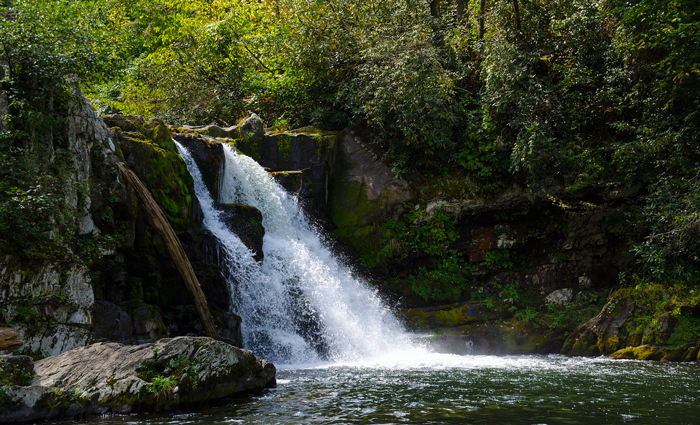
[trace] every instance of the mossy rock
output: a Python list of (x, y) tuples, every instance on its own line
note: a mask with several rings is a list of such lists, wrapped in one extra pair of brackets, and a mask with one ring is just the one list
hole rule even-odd
[(363, 265), (371, 270), (382, 272), (392, 254), (391, 242), (382, 226), (388, 217), (397, 221), (404, 212), (404, 203), (412, 198), (407, 183), (396, 179), (389, 168), (360, 143), (359, 139), (349, 132), (345, 132), (342, 136), (330, 192), (330, 216), (336, 228), (332, 234), (343, 243), (351, 247), (359, 256)]
[(30, 384), (34, 376), (34, 363), (31, 357), (20, 355), (0, 355), (0, 387), (5, 386), (26, 386)]
[(144, 303), (143, 300), (135, 299), (123, 303), (119, 306), (132, 318), (132, 323), (133, 337), (137, 340), (157, 340), (167, 336), (166, 329), (158, 306)]
[(218, 199), (221, 184), (221, 180), (223, 176), (225, 160), (222, 144), (218, 141), (189, 134), (175, 134), (174, 139), (181, 143), (184, 147), (188, 149), (200, 172), (204, 183), (215, 201)]
[(552, 331), (548, 329), (540, 329), (531, 327), (517, 326), (507, 321), (498, 321), (478, 322), (451, 328), (440, 328), (433, 330), (440, 335), (458, 336), (461, 342), (469, 346), (473, 354), (492, 355), (525, 354), (541, 354), (558, 353), (564, 341), (564, 335), (559, 332)]
[(635, 308), (635, 304), (629, 293), (621, 291), (613, 296), (605, 305), (598, 315), (582, 325), (568, 337), (562, 348), (562, 354), (590, 356), (601, 355), (608, 355), (616, 351), (626, 342), (627, 334), (622, 326), (631, 316)]
[(243, 153), (251, 157), (272, 171), (298, 171), (328, 162), (333, 153), (337, 138), (337, 133), (325, 132), (309, 127), (297, 130), (281, 132), (272, 132), (260, 137), (243, 137), (236, 142), (236, 147)]
[(471, 303), (450, 304), (430, 307), (416, 308), (405, 310), (403, 314), (410, 326), (419, 329), (442, 329), (452, 327), (457, 327), (474, 323), (480, 323), (490, 319), (500, 317), (500, 313), (496, 310), (488, 309), (484, 303), (475, 302)]
[(189, 227), (193, 217), (195, 199), (193, 181), (184, 161), (180, 156), (172, 139), (169, 130), (161, 121), (153, 120), (146, 122), (140, 117), (130, 116), (112, 115), (104, 118), (108, 125), (112, 125), (115, 132), (120, 150), (129, 168), (134, 171), (147, 188), (163, 211), (176, 232), (182, 235)]
[(675, 349), (653, 345), (646, 344), (641, 346), (631, 347), (626, 347), (611, 354), (611, 358), (622, 359), (650, 360), (680, 362), (683, 361), (696, 361), (698, 351), (697, 347), (686, 347)]

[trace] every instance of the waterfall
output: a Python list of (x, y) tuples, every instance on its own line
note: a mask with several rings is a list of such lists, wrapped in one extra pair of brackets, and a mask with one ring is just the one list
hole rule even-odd
[(309, 222), (294, 196), (289, 194), (254, 160), (236, 152), (224, 143), (225, 167), (219, 197), (220, 203), (242, 203), (254, 206), (262, 212), (265, 235), (263, 241), (264, 260), (261, 264), (253, 258), (253, 253), (223, 223), (211, 195), (204, 184), (197, 166), (186, 149), (177, 144), (195, 183), (195, 191), (204, 214), (204, 224), (216, 237), (220, 245), (219, 263), (230, 282), (236, 313), (242, 317), (244, 345), (260, 356), (284, 364), (315, 363), (319, 361), (353, 361), (382, 355), (401, 347), (411, 347), (409, 337), (393, 314), (383, 303), (377, 293), (360, 280), (325, 246), (319, 233)]

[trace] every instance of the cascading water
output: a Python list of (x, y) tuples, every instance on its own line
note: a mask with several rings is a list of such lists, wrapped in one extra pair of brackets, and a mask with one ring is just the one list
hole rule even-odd
[(228, 145), (224, 145), (225, 167), (219, 198), (222, 203), (243, 203), (254, 206), (262, 212), (265, 231), (263, 243), (264, 260), (261, 265), (254, 259), (251, 251), (223, 223), (195, 163), (185, 147), (177, 145), (195, 181), (195, 191), (203, 210), (204, 224), (219, 240), (221, 253), (219, 261), (231, 284), (237, 313), (242, 317), (244, 344), (259, 356), (287, 364), (314, 363), (320, 360), (350, 361), (377, 356), (411, 346), (409, 336), (376, 294), (351, 274), (347, 268), (323, 243), (316, 230), (311, 226), (295, 198), (287, 193), (262, 167), (249, 157), (234, 152)]

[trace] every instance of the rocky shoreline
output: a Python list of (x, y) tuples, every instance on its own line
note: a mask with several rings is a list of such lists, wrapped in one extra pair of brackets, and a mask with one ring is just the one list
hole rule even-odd
[(79, 348), (34, 362), (29, 356), (0, 356), (0, 422), (5, 423), (41, 420), (53, 420), (111, 413), (121, 414), (169, 411), (179, 407), (203, 403), (252, 392), (259, 392), (276, 385), (274, 365), (266, 360), (257, 359), (252, 352), (206, 337), (178, 337), (162, 339), (154, 343), (139, 345), (125, 345), (117, 343), (99, 343)]

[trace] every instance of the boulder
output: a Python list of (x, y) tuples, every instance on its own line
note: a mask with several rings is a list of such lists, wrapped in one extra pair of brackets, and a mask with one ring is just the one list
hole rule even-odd
[(215, 138), (239, 138), (242, 130), (237, 126), (221, 127), (214, 124), (209, 125), (195, 126), (184, 126), (175, 130), (181, 133), (188, 132), (193, 132)]
[(184, 405), (209, 401), (247, 392), (258, 392), (275, 385), (275, 366), (266, 360), (258, 360), (251, 352), (205, 337), (180, 337), (160, 340), (156, 343), (132, 346), (115, 343), (100, 343), (70, 351), (57, 356), (37, 361), (34, 365), (35, 376), (29, 386), (4, 385), (2, 389), (4, 394), (0, 401), (0, 423), (53, 419), (89, 414), (122, 413), (167, 410)]
[(669, 361), (696, 361), (698, 349), (695, 347), (668, 348), (647, 344), (634, 347), (626, 347), (611, 354), (611, 358), (622, 359), (648, 360)]
[(250, 117), (248, 117), (242, 125), (240, 130), (241, 138), (250, 142), (255, 143), (261, 141), (264, 135), (264, 124), (262, 120), (258, 115), (253, 113)]
[(611, 354), (620, 348), (621, 340), (620, 332), (625, 322), (631, 315), (636, 305), (630, 297), (613, 298), (605, 304), (600, 314), (582, 325), (567, 338), (561, 351), (562, 354), (590, 356)]

